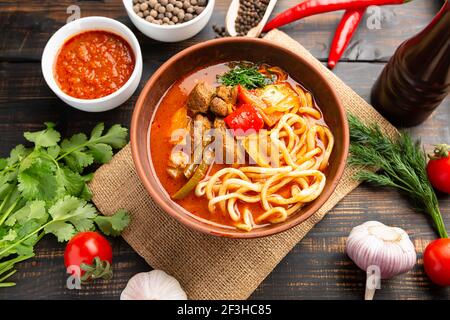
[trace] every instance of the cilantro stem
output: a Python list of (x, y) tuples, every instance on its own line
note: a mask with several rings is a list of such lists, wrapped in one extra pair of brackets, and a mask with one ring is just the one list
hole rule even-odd
[(2, 212), (6, 204), (9, 200), (14, 190), (15, 186), (11, 186), (13, 187), (8, 191), (8, 193), (4, 199), (1, 205), (0, 206), (0, 213)]
[(2, 288), (11, 287), (16, 285), (17, 284), (13, 282), (10, 282), (6, 283), (0, 283), (0, 288)]
[(18, 197), (16, 200), (8, 210), (1, 216), (0, 221), (0, 228), (6, 220), (14, 211), (19, 202), (22, 201), (23, 198), (22, 197)]
[(8, 274), (1, 278), (0, 279), (0, 283), (1, 283), (8, 278), (17, 272), (17, 270), (12, 270), (12, 271), (8, 273)]
[(34, 231), (30, 233), (21, 239), (13, 243), (7, 247), (0, 251), (0, 257), (2, 256), (10, 250), (14, 248), (40, 231), (42, 230), (49, 225), (58, 220), (52, 220), (41, 226)]

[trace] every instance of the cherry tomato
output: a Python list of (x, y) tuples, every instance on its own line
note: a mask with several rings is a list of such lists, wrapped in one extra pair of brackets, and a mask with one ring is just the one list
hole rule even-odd
[(435, 150), (435, 154), (432, 156), (430, 161), (428, 162), (427, 169), (428, 178), (435, 189), (445, 193), (450, 194), (450, 156), (448, 150), (449, 146), (443, 145), (438, 145)]
[(450, 286), (450, 238), (442, 238), (432, 241), (426, 248), (423, 256), (424, 264), (425, 271), (429, 278), (436, 284), (442, 286)]
[[(112, 262), (112, 249), (108, 241), (103, 236), (96, 232), (80, 232), (73, 237), (67, 244), (64, 255), (64, 261), (66, 268), (74, 265), (79, 266), (83, 263), (90, 265), (93, 265), (95, 257), (99, 257), (101, 261), (108, 261), (110, 265)], [(81, 275), (83, 275), (85, 271), (81, 271)]]

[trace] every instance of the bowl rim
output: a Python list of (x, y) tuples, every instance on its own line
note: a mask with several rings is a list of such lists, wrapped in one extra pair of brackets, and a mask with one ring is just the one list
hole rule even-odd
[[(88, 16), (69, 22), (60, 28), (49, 38), (43, 51), (41, 61), (41, 67), (44, 78), (47, 84), (54, 93), (63, 99), (74, 103), (86, 106), (90, 106), (109, 101), (122, 94), (133, 82), (139, 74), (143, 64), (141, 48), (137, 39), (133, 32), (124, 24), (114, 19), (100, 16)], [(107, 24), (111, 25), (113, 30), (104, 30), (119, 36), (128, 42), (135, 56), (135, 63), (133, 72), (125, 83), (117, 90), (103, 97), (92, 99), (82, 99), (73, 97), (64, 92), (59, 86), (54, 75), (54, 67), (58, 54), (51, 58), (50, 57), (52, 63), (46, 64), (47, 60), (43, 58), (47, 56), (53, 41), (57, 36), (81, 21), (88, 22), (94, 20), (99, 21), (103, 21)], [(75, 30), (65, 37), (62, 42), (55, 43), (55, 47), (59, 43), (58, 53), (64, 43), (71, 38), (81, 33), (91, 31), (101, 30), (103, 29), (89, 27), (84, 29)], [(126, 37), (115, 32), (114, 28), (122, 30), (126, 35)], [(50, 70), (50, 72), (44, 72), (44, 70)], [(47, 79), (50, 75), (53, 79)]]
[[(131, 122), (130, 133), (131, 153), (136, 169), (138, 175), (145, 188), (155, 202), (167, 213), (184, 225), (190, 228), (207, 234), (224, 237), (246, 239), (257, 238), (274, 235), (288, 230), (307, 220), (322, 207), (332, 194), (340, 181), (345, 168), (349, 150), (349, 129), (345, 109), (335, 90), (322, 72), (310, 62), (298, 54), (284, 47), (264, 39), (240, 37), (229, 37), (206, 41), (187, 48), (174, 55), (158, 68), (149, 79), (142, 90), (136, 102)], [(274, 47), (290, 55), (295, 55), (300, 62), (305, 64), (316, 73), (327, 86), (333, 99), (335, 100), (340, 115), (338, 121), (342, 125), (343, 137), (342, 146), (343, 150), (336, 160), (338, 164), (335, 175), (329, 188), (323, 191), (321, 201), (314, 200), (306, 212), (283, 223), (273, 224), (271, 228), (263, 229), (256, 228), (249, 232), (244, 232), (237, 230), (222, 229), (224, 230), (212, 229), (212, 225), (206, 224), (196, 219), (188, 219), (183, 212), (178, 211), (163, 200), (158, 189), (153, 187), (144, 169), (143, 161), (149, 161), (152, 168), (153, 164), (149, 158), (140, 159), (137, 140), (139, 136), (137, 124), (144, 107), (144, 101), (150, 90), (161, 75), (170, 65), (183, 57), (204, 47), (232, 42), (241, 43), (243, 42), (250, 43), (262, 44)], [(160, 180), (156, 175), (155, 179)], [(176, 204), (172, 199), (170, 201)]]
[[(131, 14), (132, 15), (141, 20), (145, 25), (153, 27), (158, 30), (175, 30), (184, 28), (196, 23), (196, 22), (200, 20), (207, 14), (207, 9), (208, 11), (210, 6), (214, 6), (215, 0), (208, 0), (208, 2), (203, 11), (198, 15), (194, 18), (189, 21), (173, 25), (159, 25), (148, 21), (140, 17), (134, 12), (132, 0), (122, 0), (124, 6), (129, 15)], [(130, 8), (128, 3), (130, 3), (131, 2)]]

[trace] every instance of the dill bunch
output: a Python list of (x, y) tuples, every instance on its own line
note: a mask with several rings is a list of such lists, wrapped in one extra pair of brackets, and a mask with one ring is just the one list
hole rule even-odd
[[(366, 181), (376, 186), (383, 187), (392, 187), (398, 189), (406, 194), (416, 209), (429, 215), (433, 221), (440, 238), (447, 238), (448, 236), (439, 208), (438, 200), (432, 186), (429, 181), (426, 173), (427, 157), (425, 152), (422, 148), (419, 140), (414, 141), (408, 133), (402, 131), (396, 140), (389, 137), (383, 133), (377, 124), (364, 125), (356, 116), (350, 114), (348, 118), (349, 122), (351, 143), (349, 164), (362, 167), (363, 169), (356, 174), (355, 178), (362, 181)], [(378, 172), (370, 171), (364, 168), (379, 168)]]
[(239, 84), (243, 86), (247, 89), (254, 89), (262, 87), (269, 84), (273, 84), (273, 79), (269, 78), (259, 72), (256, 66), (240, 65), (235, 65), (232, 69), (221, 75), (217, 77), (219, 83), (228, 86), (235, 86)]

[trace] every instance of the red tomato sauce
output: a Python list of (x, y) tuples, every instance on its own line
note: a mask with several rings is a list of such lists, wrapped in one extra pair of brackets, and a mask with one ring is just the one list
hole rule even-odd
[(132, 50), (128, 42), (118, 35), (105, 31), (88, 31), (76, 35), (65, 42), (57, 56), (55, 67), (55, 77), (58, 84), (62, 91), (73, 97), (83, 99), (94, 99), (106, 96), (116, 91), (124, 85), (128, 80), (133, 72), (135, 65), (135, 58)]

